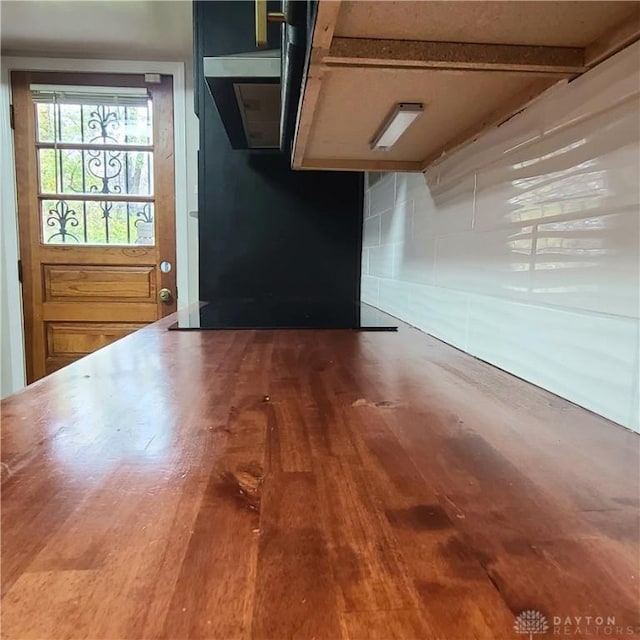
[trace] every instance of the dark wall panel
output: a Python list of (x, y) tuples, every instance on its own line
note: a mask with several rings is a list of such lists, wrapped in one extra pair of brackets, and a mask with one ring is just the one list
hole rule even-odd
[[(306, 308), (328, 326), (357, 326), (358, 313), (362, 217), (363, 175), (358, 173), (291, 171), (288, 157), (278, 153), (232, 150), (207, 86), (197, 70), (199, 90), (197, 98), (200, 121), (199, 200), (200, 258), (200, 299), (228, 304), (250, 301), (259, 309), (264, 308), (264, 316), (256, 324), (269, 327), (272, 307), (296, 309), (292, 316), (298, 317), (301, 308)], [(253, 2), (197, 2), (195, 7), (197, 57), (254, 50)], [(279, 27), (271, 24), (270, 39), (275, 47), (279, 44)]]

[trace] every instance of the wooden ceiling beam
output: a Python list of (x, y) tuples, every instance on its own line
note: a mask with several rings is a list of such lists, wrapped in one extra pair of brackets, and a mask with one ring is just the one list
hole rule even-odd
[(563, 47), (487, 44), (356, 38), (334, 37), (331, 43), (329, 52), (323, 62), (329, 66), (370, 67), (458, 70), (467, 71), (504, 71), (567, 75), (578, 74), (586, 70), (584, 62), (584, 49), (577, 47)]

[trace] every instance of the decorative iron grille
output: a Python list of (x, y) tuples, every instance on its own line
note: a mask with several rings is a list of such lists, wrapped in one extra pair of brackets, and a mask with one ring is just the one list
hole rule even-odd
[(120, 99), (116, 96), (72, 97), (62, 87), (60, 93), (46, 93), (44, 98), (34, 97), (36, 107), (39, 189), (42, 225), (42, 241), (46, 244), (123, 245), (154, 243), (153, 149), (152, 138), (152, 106), (148, 98)]

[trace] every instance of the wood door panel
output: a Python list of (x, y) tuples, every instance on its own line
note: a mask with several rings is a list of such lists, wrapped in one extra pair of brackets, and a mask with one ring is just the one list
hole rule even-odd
[(42, 305), (42, 320), (47, 321), (81, 321), (92, 322), (109, 321), (150, 323), (158, 319), (158, 303), (105, 302), (87, 303), (83, 304), (66, 302), (50, 302)]
[(128, 323), (89, 323), (77, 322), (73, 323), (67, 322), (63, 323), (49, 322), (46, 326), (47, 348), (47, 358), (78, 358), (110, 344), (144, 326), (144, 324)]
[(45, 360), (45, 374), (48, 375), (80, 359), (81, 355), (80, 357), (47, 357)]
[(106, 246), (85, 246), (39, 245), (38, 254), (42, 263), (49, 264), (96, 264), (96, 254), (100, 254), (100, 265), (117, 265), (148, 266), (155, 261), (157, 253), (157, 246), (147, 246), (143, 248), (139, 248), (132, 246), (120, 246), (116, 247)]
[(115, 301), (125, 299), (137, 302), (155, 302), (156, 290), (156, 269), (151, 266), (116, 266), (60, 265), (44, 264), (43, 268), (44, 300), (50, 302)]
[[(14, 134), (27, 379), (30, 383), (139, 327), (176, 310), (175, 185), (172, 77), (162, 75), (159, 82), (147, 82), (143, 75), (132, 76), (12, 71), (12, 94), (15, 130)], [(71, 88), (66, 105), (87, 105), (84, 90), (76, 89), (85, 85), (102, 118), (108, 118), (110, 136), (100, 135), (102, 124), (90, 132), (87, 118), (80, 118), (80, 135), (69, 134), (63, 119), (73, 120), (73, 112), (63, 113), (62, 103), (33, 95), (41, 84)], [(142, 144), (148, 162), (145, 179), (113, 157), (129, 153), (137, 146), (129, 143), (124, 133), (130, 120), (139, 124), (146, 121), (148, 143)], [(136, 107), (141, 113), (117, 110), (97, 87), (106, 87), (116, 93), (129, 86), (145, 90), (146, 98)], [(148, 210), (135, 211), (133, 225), (154, 223), (154, 244), (137, 244), (127, 208), (124, 228), (121, 203), (152, 203)], [(88, 158), (94, 144), (102, 144), (107, 153), (98, 165), (89, 166)], [(97, 200), (109, 204), (100, 214), (89, 206), (77, 217), (75, 209)], [(158, 290), (166, 287), (172, 294), (167, 302), (159, 302)], [(51, 157), (56, 162), (55, 181), (42, 179), (51, 174)], [(54, 200), (55, 207), (46, 212), (41, 205)], [(54, 155), (64, 147), (65, 153), (75, 152), (74, 157)], [(161, 272), (159, 265), (166, 260), (172, 267)], [(77, 204), (70, 212), (67, 199)], [(53, 153), (46, 156), (41, 153), (44, 148)], [(43, 191), (43, 183), (54, 191)]]

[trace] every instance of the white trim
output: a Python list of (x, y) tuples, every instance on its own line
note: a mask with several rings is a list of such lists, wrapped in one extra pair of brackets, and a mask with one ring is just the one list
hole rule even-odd
[(26, 379), (24, 353), (24, 339), (21, 289), (18, 276), (18, 267), (19, 247), (17, 221), (15, 172), (12, 131), (10, 127), (9, 105), (10, 101), (9, 71), (3, 66), (0, 70), (0, 147), (3, 151), (0, 155), (0, 248), (2, 254), (0, 262), (2, 269), (0, 285), (4, 290), (3, 297), (6, 297), (6, 316), (7, 326), (2, 328), (2, 360), (0, 372), (0, 395), (3, 397), (24, 387)]
[[(191, 289), (189, 274), (187, 156), (186, 124), (187, 112), (185, 85), (185, 62), (110, 60), (83, 60), (60, 58), (2, 57), (1, 61), (0, 114), (0, 138), (3, 142), (0, 169), (2, 217), (3, 251), (7, 251), (7, 275), (9, 306), (9, 325), (13, 329), (18, 326), (22, 337), (21, 297), (17, 275), (18, 238), (17, 233), (17, 207), (16, 203), (13, 137), (8, 117), (10, 100), (9, 72), (15, 70), (34, 71), (137, 74), (156, 73), (173, 76), (176, 224), (176, 245), (178, 308), (183, 308), (198, 300), (198, 292)], [(15, 391), (24, 385), (24, 340), (17, 341), (17, 337), (12, 343), (16, 352), (11, 354), (12, 366), (12, 385)], [(6, 224), (11, 217), (13, 211), (14, 225)], [(3, 144), (6, 140), (10, 141), (9, 147)], [(5, 236), (5, 227), (9, 227)]]

